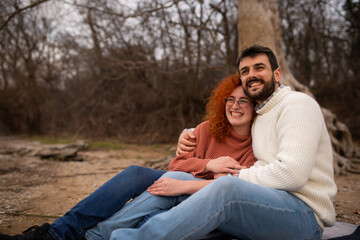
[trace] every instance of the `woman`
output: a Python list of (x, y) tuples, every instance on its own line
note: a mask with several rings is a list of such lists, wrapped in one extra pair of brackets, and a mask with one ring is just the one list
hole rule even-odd
[(116, 234), (124, 228), (132, 228), (137, 227), (143, 223), (142, 220), (148, 216), (160, 213), (159, 217), (166, 211), (179, 204), (185, 203), (188, 198), (190, 199), (192, 194), (198, 191), (214, 181), (214, 178), (224, 175), (224, 171), (233, 174), (237, 174), (239, 169), (251, 166), (256, 160), (252, 152), (250, 131), (252, 122), (254, 117), (253, 103), (245, 94), (241, 85), (238, 75), (231, 75), (223, 80), (214, 91), (207, 106), (207, 110), (206, 121), (197, 126), (194, 131), (197, 141), (197, 146), (195, 150), (187, 154), (178, 156), (170, 163), (169, 168), (170, 172), (164, 174), (162, 178), (154, 183), (148, 190), (133, 200), (110, 218), (100, 223), (94, 228), (88, 231), (85, 236), (88, 240), (99, 239), (107, 239), (121, 237)]

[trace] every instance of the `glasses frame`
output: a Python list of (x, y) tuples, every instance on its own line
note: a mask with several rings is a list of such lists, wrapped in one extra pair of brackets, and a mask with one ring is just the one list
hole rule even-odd
[(237, 100), (235, 99), (237, 98), (232, 97), (228, 97), (223, 101), (225, 101), (225, 105), (227, 105), (231, 107), (236, 103), (237, 103), (239, 107), (244, 108), (251, 105), (252, 104), (251, 101), (247, 100), (248, 99), (241, 98)]

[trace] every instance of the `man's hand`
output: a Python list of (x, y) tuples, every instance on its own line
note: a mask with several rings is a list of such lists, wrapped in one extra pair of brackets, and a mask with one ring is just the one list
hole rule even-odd
[(147, 191), (153, 195), (170, 196), (177, 196), (182, 194), (186, 194), (186, 181), (178, 180), (164, 177), (164, 178), (158, 180), (153, 183), (147, 190)]
[(178, 147), (176, 153), (177, 156), (183, 154), (190, 152), (195, 149), (196, 145), (196, 141), (195, 143), (196, 138), (193, 132), (191, 131), (185, 131), (187, 132), (183, 132), (179, 137), (178, 143)]
[(225, 157), (221, 157), (214, 159), (210, 160), (207, 164), (205, 168), (205, 171), (208, 172), (212, 172), (216, 174), (220, 173), (225, 174), (229, 173), (234, 174), (238, 174), (240, 169), (244, 169), (245, 167), (240, 165), (236, 160), (230, 157), (226, 156)]

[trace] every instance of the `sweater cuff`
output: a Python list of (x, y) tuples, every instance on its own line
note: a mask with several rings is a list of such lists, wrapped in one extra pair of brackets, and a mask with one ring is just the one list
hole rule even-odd
[(182, 133), (189, 131), (193, 132), (195, 129), (196, 128), (187, 128), (183, 130)]

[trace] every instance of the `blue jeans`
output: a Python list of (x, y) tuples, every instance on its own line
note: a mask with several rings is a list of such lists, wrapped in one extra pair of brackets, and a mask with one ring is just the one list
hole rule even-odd
[(59, 218), (52, 223), (49, 230), (50, 235), (56, 240), (76, 239), (81, 240), (87, 230), (93, 227), (98, 223), (108, 218), (124, 206), (124, 204), (129, 200), (137, 196), (147, 189), (151, 184), (163, 175), (165, 171), (136, 166), (131, 166), (126, 169), (115, 176), (75, 206), (62, 217)]
[[(176, 197), (169, 197), (153, 196), (147, 193), (142, 194), (110, 218), (87, 232), (85, 236), (88, 240), (103, 239), (173, 239), (198, 239), (213, 230), (217, 229), (242, 239), (321, 239), (322, 230), (315, 218), (313, 211), (299, 199), (285, 191), (274, 189), (253, 184), (235, 177), (226, 176), (217, 179), (191, 196), (183, 195)], [(133, 228), (140, 219), (152, 211), (157, 211), (163, 209), (170, 209), (152, 217), (139, 228)], [(172, 177), (175, 173), (175, 178), (180, 179), (179, 175), (183, 175), (183, 180), (190, 179), (188, 173), (169, 172), (162, 176)]]
[[(95, 227), (87, 231), (85, 235), (86, 239), (90, 240), (101, 239), (109, 239), (112, 232), (117, 229), (122, 228), (133, 228), (138, 227), (144, 223), (143, 219), (149, 220), (159, 213), (166, 211), (176, 205), (190, 196), (191, 195), (183, 195), (176, 197), (170, 197), (156, 196), (152, 195), (145, 190), (142, 194), (137, 197), (132, 201), (124, 206), (123, 208), (108, 219), (100, 223)], [(201, 180), (188, 173), (180, 172), (167, 172), (161, 177), (169, 177), (182, 180)], [(151, 218), (147, 217), (151, 215)]]

